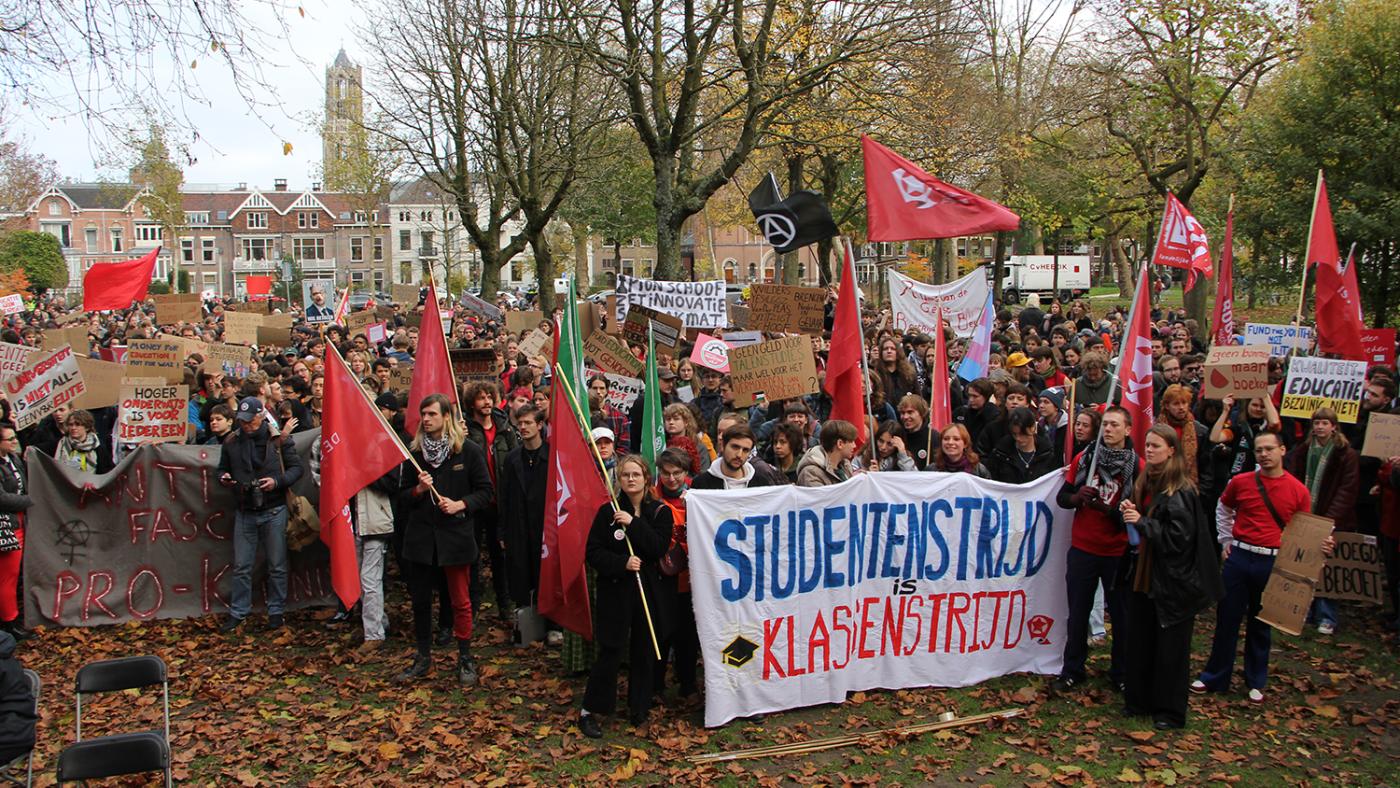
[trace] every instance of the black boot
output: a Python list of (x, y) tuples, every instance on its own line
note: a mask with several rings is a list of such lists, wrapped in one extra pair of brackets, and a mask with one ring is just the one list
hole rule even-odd
[(460, 684), (464, 688), (469, 688), (475, 686), (479, 680), (477, 664), (469, 655), (464, 654), (459, 655), (458, 666), (458, 675)]
[(431, 673), (432, 667), (431, 655), (424, 651), (419, 651), (415, 656), (414, 662), (394, 679), (398, 683), (405, 683), (414, 681)]
[(13, 621), (0, 624), (0, 628), (11, 634), (17, 642), (22, 642), (33, 637), (35, 633), (31, 630), (25, 628), (19, 619)]
[(598, 739), (603, 736), (602, 728), (594, 715), (589, 714), (587, 715), (581, 715), (578, 724), (581, 733), (589, 738)]

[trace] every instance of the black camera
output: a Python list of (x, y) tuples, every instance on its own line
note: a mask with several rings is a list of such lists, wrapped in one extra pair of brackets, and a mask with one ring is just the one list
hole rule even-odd
[(265, 500), (265, 491), (255, 482), (240, 484), (240, 496), (246, 507), (250, 509), (257, 510), (264, 508)]

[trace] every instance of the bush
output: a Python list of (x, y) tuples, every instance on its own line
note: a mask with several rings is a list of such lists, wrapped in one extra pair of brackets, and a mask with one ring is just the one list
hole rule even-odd
[(68, 269), (57, 238), (47, 233), (27, 231), (14, 231), (0, 235), (0, 272), (24, 271), (34, 291), (65, 288), (69, 285)]

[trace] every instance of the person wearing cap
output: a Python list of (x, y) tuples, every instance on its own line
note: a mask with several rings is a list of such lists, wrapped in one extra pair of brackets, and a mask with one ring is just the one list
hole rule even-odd
[(610, 484), (615, 487), (615, 470), (618, 458), (616, 454), (615, 435), (609, 427), (596, 427), (591, 430), (591, 437), (605, 468), (608, 473)]
[(239, 403), (235, 418), (237, 433), (224, 445), (219, 459), (218, 476), (220, 483), (233, 489), (237, 503), (234, 525), (234, 563), (228, 618), (220, 628), (227, 633), (238, 629), (252, 609), (252, 571), (260, 542), (266, 552), (268, 628), (282, 628), (288, 576), (286, 529), (288, 518), (285, 491), (298, 481), (303, 473), (302, 463), (291, 441), (279, 441), (265, 420), (263, 401), (255, 397), (245, 397)]
[(1010, 354), (1006, 360), (1005, 366), (1015, 380), (1028, 388), (1032, 396), (1037, 395), (1046, 385), (1043, 379), (1032, 370), (1031, 359), (1025, 352), (1017, 351)]

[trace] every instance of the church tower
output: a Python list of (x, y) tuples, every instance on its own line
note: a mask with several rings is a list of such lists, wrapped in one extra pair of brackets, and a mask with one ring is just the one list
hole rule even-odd
[(363, 115), (362, 68), (351, 62), (342, 47), (332, 64), (326, 69), (325, 88), (325, 112), (323, 132), (322, 178), (326, 191), (335, 191), (345, 189), (345, 162), (350, 159), (363, 136)]

